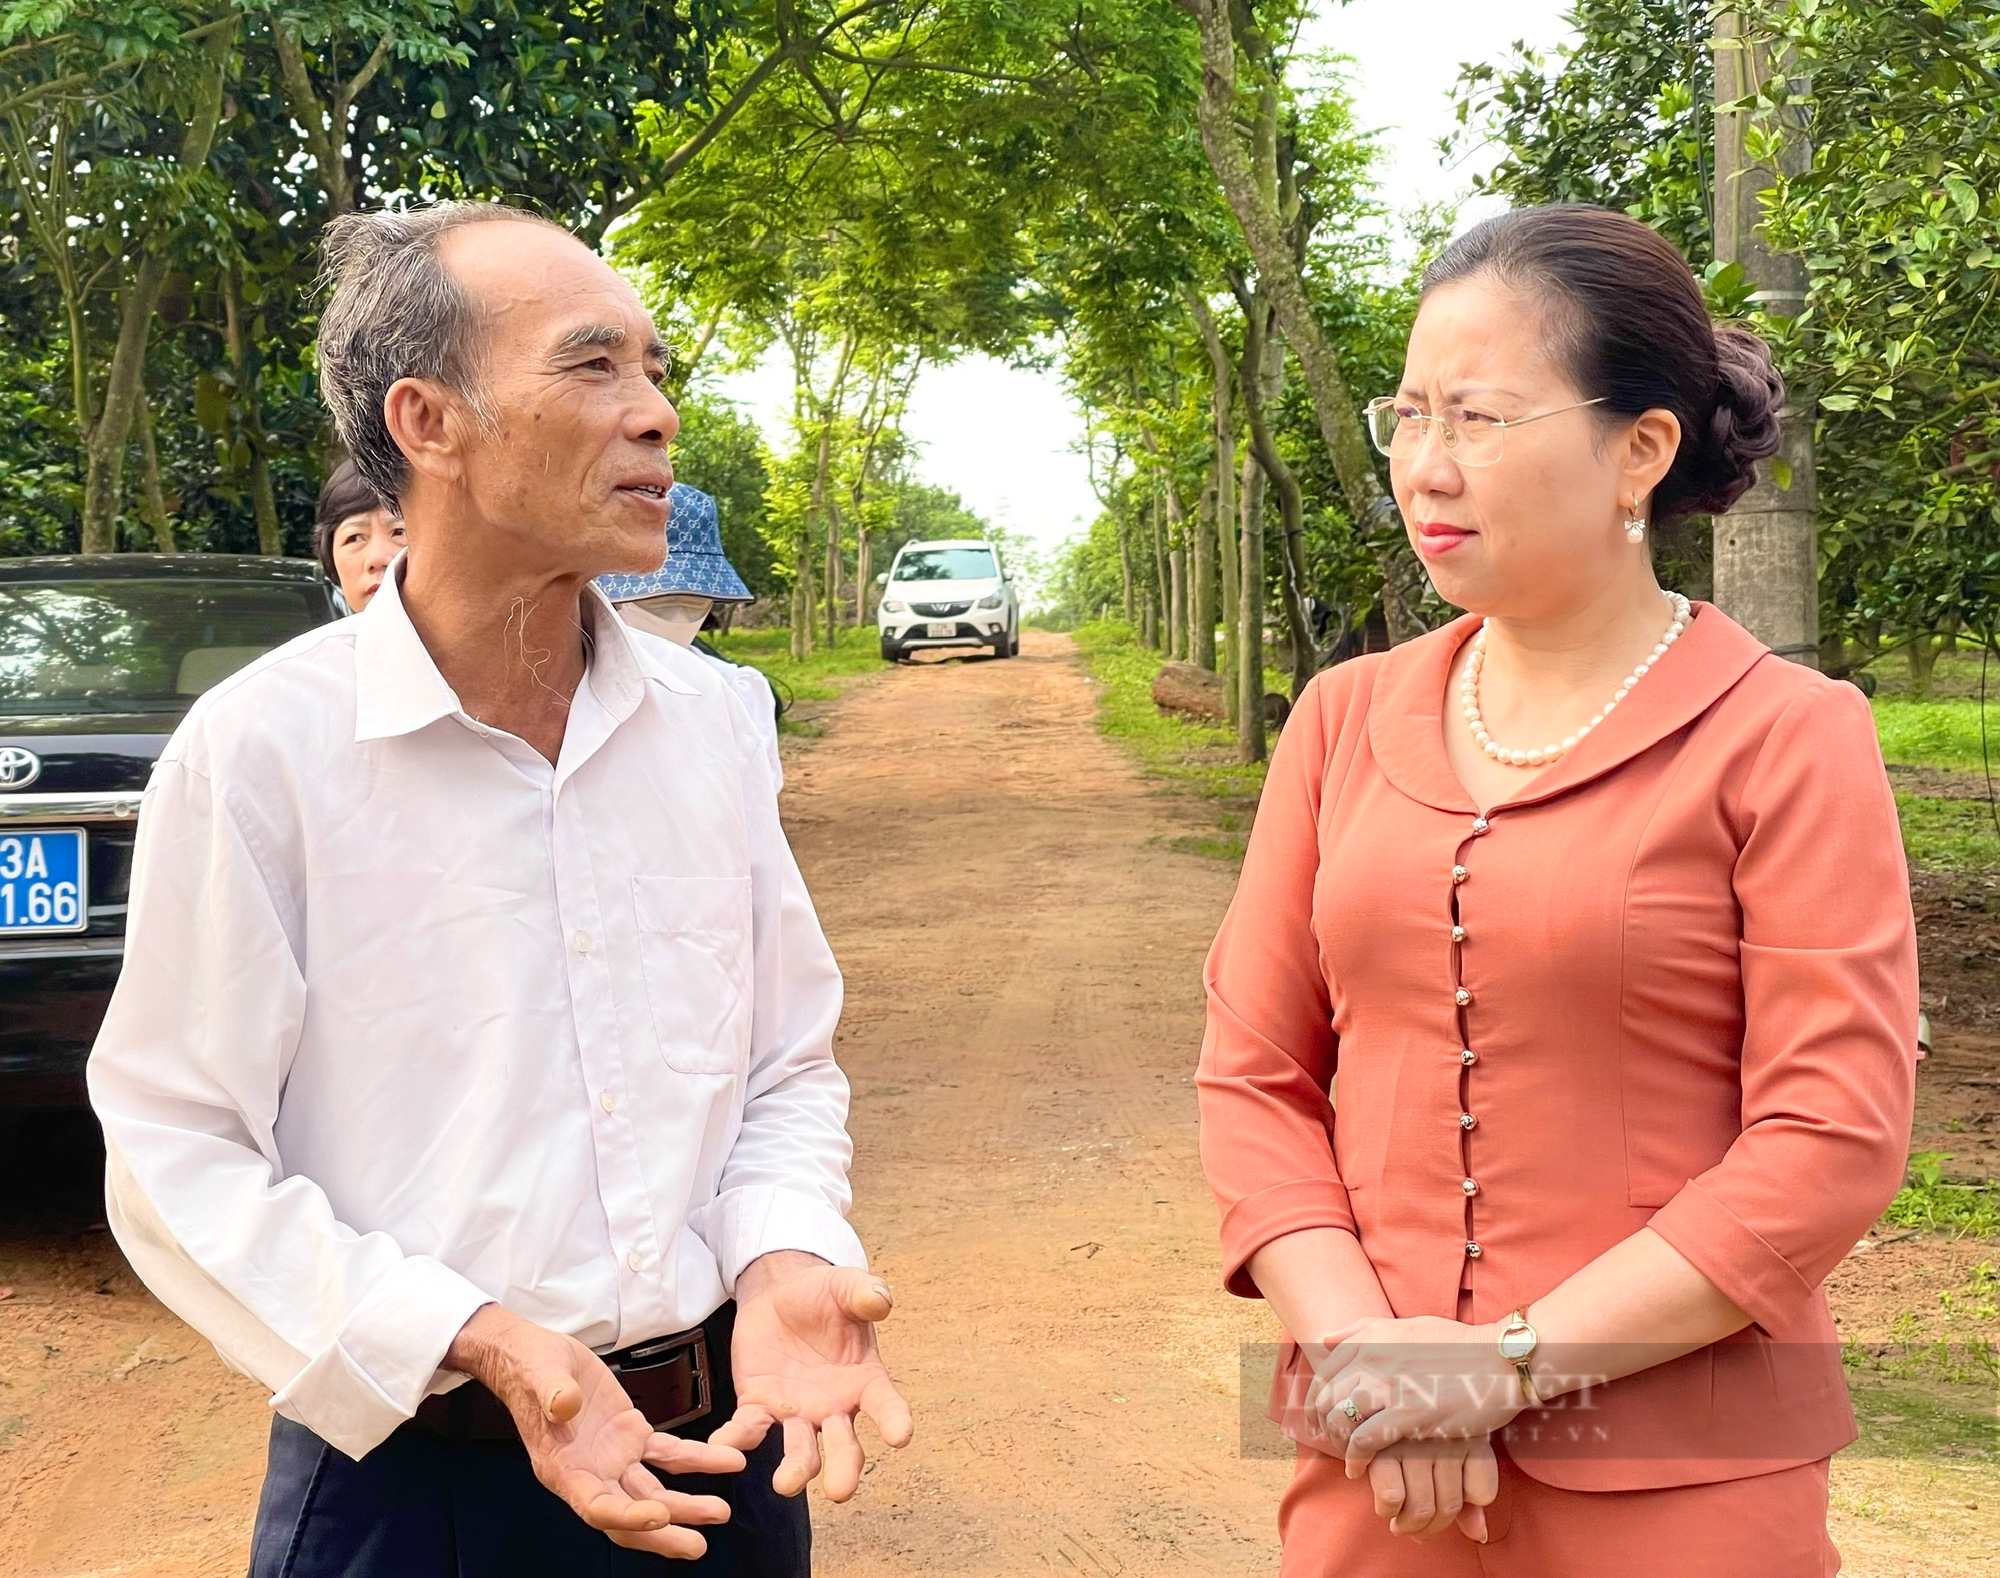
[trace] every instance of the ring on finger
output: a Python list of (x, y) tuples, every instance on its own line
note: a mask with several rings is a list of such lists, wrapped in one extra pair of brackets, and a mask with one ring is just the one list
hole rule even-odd
[(1361, 1420), (1361, 1414), (1351, 1394), (1339, 1404), (1340, 1411), (1352, 1422), (1357, 1423)]

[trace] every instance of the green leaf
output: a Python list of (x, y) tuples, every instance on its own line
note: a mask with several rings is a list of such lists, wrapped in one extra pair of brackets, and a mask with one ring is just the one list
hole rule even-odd
[(1979, 214), (1980, 204), (1978, 190), (1962, 176), (1946, 175), (1942, 183), (1946, 192), (1956, 204), (1961, 218), (1968, 223), (1974, 221)]
[(1774, 457), (1770, 462), (1770, 478), (1781, 492), (1789, 492), (1793, 486), (1794, 472), (1790, 463), (1782, 457)]

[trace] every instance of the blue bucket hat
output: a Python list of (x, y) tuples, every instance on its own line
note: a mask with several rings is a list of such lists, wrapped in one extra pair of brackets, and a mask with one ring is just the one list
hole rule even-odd
[(614, 604), (670, 594), (688, 594), (708, 597), (720, 602), (750, 602), (753, 595), (726, 558), (721, 544), (716, 504), (711, 496), (689, 485), (676, 482), (669, 493), (670, 513), (666, 529), (666, 559), (660, 569), (649, 574), (610, 574), (598, 577), (595, 583)]

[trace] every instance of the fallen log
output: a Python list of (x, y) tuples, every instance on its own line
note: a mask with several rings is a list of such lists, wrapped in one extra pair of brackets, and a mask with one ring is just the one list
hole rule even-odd
[(1191, 663), (1169, 662), (1162, 667), (1152, 684), (1151, 695), (1156, 705), (1165, 710), (1213, 723), (1225, 723), (1227, 715), (1222, 676)]

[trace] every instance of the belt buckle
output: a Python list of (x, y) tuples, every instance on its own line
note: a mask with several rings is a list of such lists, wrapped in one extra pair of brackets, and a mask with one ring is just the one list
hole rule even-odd
[(649, 1421), (655, 1430), (669, 1430), (708, 1413), (714, 1404), (705, 1332), (701, 1327), (690, 1331), (634, 1347), (626, 1352), (618, 1369), (626, 1371), (664, 1367), (685, 1354), (693, 1384), (694, 1403), (692, 1407), (669, 1419)]

